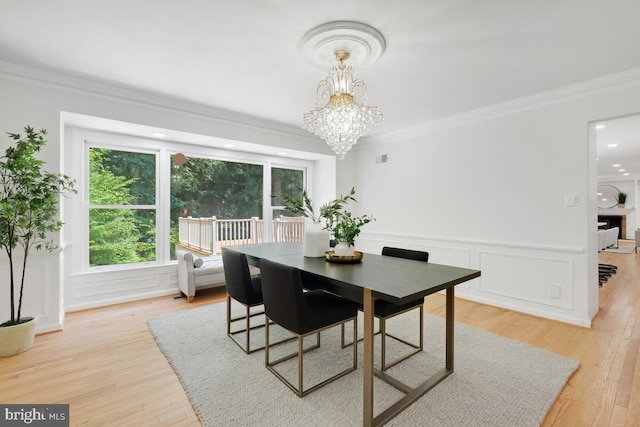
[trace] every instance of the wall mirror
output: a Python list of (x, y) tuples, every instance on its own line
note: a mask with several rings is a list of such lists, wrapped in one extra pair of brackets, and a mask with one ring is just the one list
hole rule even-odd
[(599, 185), (597, 188), (597, 192), (598, 208), (613, 208), (617, 206), (617, 197), (620, 190), (616, 187), (612, 185)]

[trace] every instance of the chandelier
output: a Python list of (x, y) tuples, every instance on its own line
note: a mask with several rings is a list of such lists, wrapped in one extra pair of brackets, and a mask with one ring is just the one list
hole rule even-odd
[(365, 24), (348, 21), (338, 21), (319, 26), (307, 33), (301, 44), (307, 51), (307, 56), (312, 57), (314, 62), (323, 64), (327, 62), (328, 56), (332, 55), (339, 63), (331, 68), (326, 79), (318, 84), (315, 109), (303, 115), (303, 128), (323, 139), (341, 160), (359, 139), (367, 134), (382, 121), (383, 115), (376, 107), (366, 105), (366, 86), (363, 80), (355, 77), (353, 68), (345, 63), (347, 59), (355, 57), (358, 63), (372, 63), (381, 55), (385, 47), (384, 39), (378, 31)]
[[(350, 57), (349, 51), (339, 50), (334, 53), (339, 64), (331, 69), (327, 78), (319, 83), (317, 93), (316, 108), (303, 116), (303, 128), (325, 140), (331, 149), (342, 159), (360, 137), (364, 136), (382, 120), (383, 114), (375, 107), (365, 105), (366, 99), (366, 86), (363, 80), (354, 78), (354, 69), (343, 62)], [(356, 95), (361, 99), (362, 105), (356, 101)], [(325, 102), (325, 106), (320, 106)]]

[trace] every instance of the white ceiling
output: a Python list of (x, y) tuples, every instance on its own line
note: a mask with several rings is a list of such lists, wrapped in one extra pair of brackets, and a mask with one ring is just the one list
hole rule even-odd
[(300, 127), (302, 113), (314, 108), (316, 83), (326, 76), (326, 70), (312, 67), (298, 50), (298, 43), (307, 31), (325, 21), (352, 20), (375, 26), (386, 38), (386, 50), (375, 64), (354, 71), (367, 82), (370, 105), (377, 105), (386, 116), (375, 132), (385, 133), (509, 100), (640, 67), (640, 1), (624, 0), (395, 0), (255, 0), (233, 1), (209, 0), (0, 0), (0, 60), (71, 74), (273, 120)]
[(597, 173), (600, 181), (606, 180), (609, 181), (613, 180), (640, 179), (640, 115), (633, 116), (604, 121), (601, 123), (605, 127), (596, 131), (597, 139)]

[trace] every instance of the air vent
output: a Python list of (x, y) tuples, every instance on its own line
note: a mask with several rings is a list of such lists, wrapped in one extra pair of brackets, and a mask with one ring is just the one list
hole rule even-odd
[(388, 162), (388, 158), (387, 154), (384, 154), (376, 156), (376, 164), (383, 164)]

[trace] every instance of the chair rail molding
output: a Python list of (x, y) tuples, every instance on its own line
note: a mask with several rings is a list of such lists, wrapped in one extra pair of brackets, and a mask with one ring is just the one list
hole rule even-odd
[(581, 246), (562, 246), (554, 245), (532, 244), (519, 242), (501, 241), (474, 239), (468, 239), (453, 237), (414, 234), (382, 232), (367, 232), (363, 231), (363, 235), (387, 237), (392, 238), (397, 238), (402, 240), (411, 239), (457, 243), (466, 244), (488, 246), (504, 247), (518, 249), (527, 249), (547, 251), (575, 253), (585, 253), (585, 248)]

